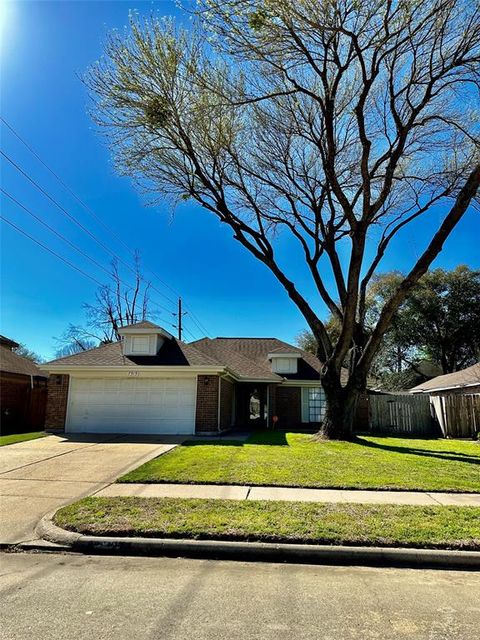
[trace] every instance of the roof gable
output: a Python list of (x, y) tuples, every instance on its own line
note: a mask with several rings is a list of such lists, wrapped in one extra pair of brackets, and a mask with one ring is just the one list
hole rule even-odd
[(160, 326), (147, 320), (142, 321), (121, 327), (123, 329), (147, 329), (162, 330), (164, 329)]

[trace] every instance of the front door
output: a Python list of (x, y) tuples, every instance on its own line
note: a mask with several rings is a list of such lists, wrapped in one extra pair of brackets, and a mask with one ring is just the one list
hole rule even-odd
[(266, 428), (267, 414), (266, 391), (264, 386), (251, 387), (247, 395), (248, 408), (248, 423), (251, 428)]

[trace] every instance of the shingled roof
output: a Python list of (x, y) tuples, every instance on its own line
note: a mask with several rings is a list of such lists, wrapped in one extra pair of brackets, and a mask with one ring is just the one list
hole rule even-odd
[(467, 368), (450, 374), (438, 376), (413, 388), (410, 391), (414, 393), (425, 392), (439, 390), (445, 390), (457, 388), (467, 388), (473, 386), (480, 385), (480, 363), (477, 363)]
[(56, 365), (104, 367), (109, 366), (126, 366), (130, 367), (141, 366), (199, 366), (222, 365), (218, 361), (198, 350), (194, 346), (174, 339), (165, 341), (157, 356), (124, 356), (121, 342), (115, 342), (67, 356), (49, 362), (45, 366)]
[(2, 372), (11, 373), (19, 375), (24, 375), (42, 377), (48, 377), (48, 374), (40, 369), (33, 361), (18, 354), (11, 350), (9, 346), (0, 345), (0, 369)]
[[(221, 361), (240, 377), (280, 381), (285, 378), (291, 380), (319, 380), (322, 364), (314, 355), (276, 338), (232, 338), (220, 337), (213, 339), (205, 338), (192, 343), (197, 348)], [(300, 357), (298, 361), (298, 370), (296, 374), (283, 374), (279, 375), (272, 372), (268, 354), (281, 352), (290, 353), (298, 353)]]
[(158, 325), (147, 320), (144, 320), (139, 322), (121, 327), (124, 329), (155, 329), (159, 330), (164, 331), (164, 329)]
[[(109, 344), (58, 359), (48, 363), (47, 367), (60, 365), (69, 367), (148, 366), (215, 366), (228, 368), (234, 376), (243, 379), (279, 382), (285, 379), (292, 380), (319, 380), (322, 363), (312, 354), (275, 338), (229, 338), (222, 337), (214, 339), (206, 338), (188, 344), (174, 339), (166, 340), (156, 356), (127, 356), (123, 354), (121, 341)], [(283, 353), (298, 353), (298, 371), (294, 374), (274, 374), (268, 354)], [(149, 322), (147, 328), (158, 328)]]

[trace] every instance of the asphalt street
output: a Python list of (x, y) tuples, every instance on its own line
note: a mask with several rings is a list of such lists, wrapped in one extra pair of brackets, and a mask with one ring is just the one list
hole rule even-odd
[(1, 639), (6, 640), (112, 639), (119, 640), (214, 640), (281, 640), (285, 639), (306, 640), (400, 640), (472, 640), (480, 635), (480, 573), (469, 572), (252, 563), (182, 559), (91, 556), (51, 554), (0, 554)]

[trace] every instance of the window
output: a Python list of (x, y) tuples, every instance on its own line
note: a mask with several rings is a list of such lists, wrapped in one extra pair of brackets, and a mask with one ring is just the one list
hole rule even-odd
[(297, 373), (297, 358), (288, 358), (276, 357), (272, 359), (272, 371), (278, 373)]
[(326, 404), (324, 390), (320, 387), (302, 387), (302, 422), (321, 422), (325, 414), (325, 408)]
[(131, 336), (131, 354), (148, 354), (150, 350), (149, 345), (149, 335), (145, 336)]

